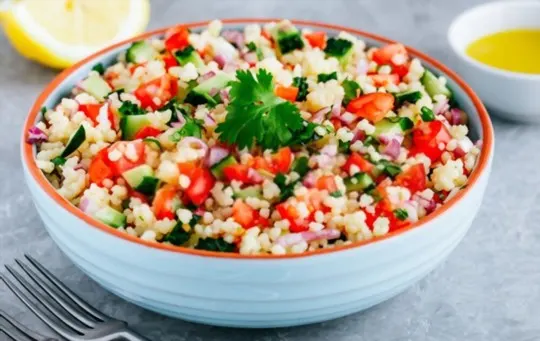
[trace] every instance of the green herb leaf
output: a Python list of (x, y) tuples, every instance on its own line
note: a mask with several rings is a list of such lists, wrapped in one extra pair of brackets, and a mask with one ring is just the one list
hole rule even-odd
[(298, 174), (302, 177), (308, 173), (310, 169), (309, 164), (309, 158), (304, 156), (298, 157), (300, 158), (295, 159), (292, 166), (292, 170)]
[(350, 151), (350, 145), (351, 145), (350, 141), (346, 142), (339, 140), (339, 144), (338, 149), (339, 153), (346, 154), (348, 154)]
[(317, 78), (319, 83), (323, 82), (323, 83), (333, 79), (333, 80), (337, 80), (337, 72), (333, 71), (335, 72), (324, 74), (318, 74)]
[(361, 93), (361, 89), (360, 85), (356, 82), (351, 80), (344, 80), (342, 84), (345, 93), (343, 103), (346, 105), (352, 100), (358, 97)]
[(204, 239), (200, 239), (195, 247), (195, 249), (211, 251), (220, 252), (234, 252), (236, 248), (234, 244), (227, 243), (223, 238), (209, 238)]
[(424, 107), (421, 108), (421, 117), (424, 122), (429, 122), (435, 120), (435, 116), (432, 110), (424, 106)]
[(180, 246), (186, 243), (190, 238), (190, 233), (186, 231), (183, 227), (183, 223), (179, 221), (175, 226), (171, 232), (164, 237), (163, 241), (168, 242), (174, 245)]
[(124, 101), (118, 110), (123, 116), (134, 115), (142, 115), (146, 114), (146, 111), (137, 105), (129, 101)]
[(190, 45), (185, 48), (181, 50), (179, 50), (175, 52), (175, 56), (179, 59), (184, 59), (189, 57), (195, 51), (194, 47)]
[(396, 208), (393, 212), (396, 218), (402, 221), (406, 220), (408, 217), (408, 213), (405, 209), (399, 208), (397, 210)]
[(304, 121), (300, 115), (299, 110), (295, 105), (276, 96), (274, 92), (273, 76), (264, 69), (260, 69), (256, 76), (246, 70), (240, 70), (236, 73), (237, 80), (231, 82), (230, 96), (231, 100), (227, 108), (228, 114), (225, 121), (218, 125), (216, 132), (220, 134), (219, 139), (229, 144), (236, 144), (239, 149), (250, 147), (255, 143), (263, 148), (276, 150), (281, 147), (290, 145), (295, 135), (304, 129)]
[(189, 116), (185, 116), (187, 122), (179, 129), (170, 136), (169, 139), (174, 142), (178, 142), (185, 137), (191, 136), (199, 138), (202, 136), (202, 130), (201, 123), (197, 120), (194, 119)]
[(280, 202), (282, 202), (286, 200), (290, 197), (294, 195), (294, 188), (298, 182), (298, 181), (287, 183), (287, 178), (284, 174), (280, 173), (278, 173), (274, 179), (274, 183), (280, 188), (280, 199), (279, 197)]
[(379, 145), (379, 142), (375, 137), (371, 136), (367, 136), (363, 142), (364, 146), (369, 146), (371, 145), (375, 147)]
[(305, 101), (308, 93), (308, 89), (307, 78), (305, 77), (295, 77), (293, 80), (293, 86), (298, 88), (299, 90), (297, 96), (296, 101)]
[(45, 115), (46, 111), (47, 113), (47, 108), (46, 107), (42, 107), (40, 110), (41, 115)]
[(330, 197), (331, 196), (335, 198), (341, 197), (343, 196), (342, 192), (338, 190), (339, 191), (337, 191), (330, 193)]
[(385, 160), (380, 160), (377, 166), (379, 168), (385, 173), (391, 177), (392, 178), (393, 178), (402, 172), (402, 171), (401, 167), (389, 161)]
[(98, 72), (101, 75), (103, 75), (105, 71), (105, 69), (102, 63), (97, 63), (97, 64), (93, 66), (91, 70), (94, 71)]
[(256, 44), (252, 41), (248, 43), (247, 42), (246, 46), (250, 52), (254, 52), (258, 49), (257, 48)]

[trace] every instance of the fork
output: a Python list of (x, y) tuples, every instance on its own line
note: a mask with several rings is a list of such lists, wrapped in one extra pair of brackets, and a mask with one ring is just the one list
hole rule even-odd
[[(24, 262), (18, 259), (14, 260), (31, 280), (34, 284), (29, 281), (19, 272), (9, 265), (4, 266), (13, 277), (39, 304), (33, 301), (11, 279), (0, 273), (0, 278), (7, 286), (34, 314), (58, 334), (69, 341), (107, 341), (122, 338), (129, 341), (149, 341), (149, 340), (129, 329), (126, 322), (114, 319), (98, 311), (87, 303), (72, 291), (35, 259), (28, 255), (24, 255), (28, 261), (41, 275)], [(46, 309), (40, 308), (39, 303)]]
[[(60, 341), (57, 339), (47, 337), (37, 333), (25, 327), (10, 316), (5, 312), (0, 309), (0, 321), (2, 321), (2, 319), (8, 323), (12, 328), (10, 328), (4, 324), (0, 323), (0, 336), (2, 332), (3, 333), (8, 336), (11, 340), (18, 341), (30, 340), (31, 341)], [(13, 329), (14, 328), (17, 332), (14, 332)], [(20, 336), (24, 336), (24, 338)]]

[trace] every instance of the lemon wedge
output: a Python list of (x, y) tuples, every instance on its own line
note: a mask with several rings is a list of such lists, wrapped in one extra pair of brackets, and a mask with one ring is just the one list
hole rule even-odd
[(53, 68), (64, 68), (69, 66), (102, 48), (114, 43), (131, 37), (144, 31), (149, 21), (150, 7), (149, 0), (12, 0), (3, 4), (4, 8), (0, 9), (0, 16), (6, 35), (16, 50), (26, 57)]

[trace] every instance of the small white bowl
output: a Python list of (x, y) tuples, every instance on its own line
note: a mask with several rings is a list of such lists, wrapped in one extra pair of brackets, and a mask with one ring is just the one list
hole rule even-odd
[(532, 122), (540, 122), (540, 75), (529, 74), (506, 71), (479, 62), (468, 56), (465, 52), (468, 45), (478, 39), (489, 34), (511, 29), (522, 28), (540, 28), (540, 1), (509, 1), (489, 3), (475, 7), (465, 12), (456, 18), (450, 26), (448, 33), (448, 40), (451, 47), (457, 56), (454, 67), (458, 73), (466, 80), (478, 94), (492, 113), (510, 120)]

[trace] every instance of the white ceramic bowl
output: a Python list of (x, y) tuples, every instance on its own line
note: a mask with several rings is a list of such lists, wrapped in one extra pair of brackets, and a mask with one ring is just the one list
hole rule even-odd
[(448, 41), (456, 56), (455, 67), (457, 73), (465, 79), (479, 95), (491, 112), (506, 119), (530, 122), (540, 122), (540, 75), (519, 73), (502, 70), (479, 62), (466, 55), (465, 50), (469, 44), (486, 35), (510, 29), (521, 28), (540, 28), (540, 1), (510, 1), (489, 3), (475, 7), (465, 12), (456, 18), (451, 25), (448, 32)]
[[(422, 59), (426, 66), (438, 74), (445, 74), (458, 102), (470, 114), (471, 130), (475, 138), (483, 138), (484, 145), (477, 169), (471, 174), (470, 185), (434, 214), (409, 228), (391, 233), (384, 238), (292, 256), (250, 256), (194, 250), (143, 241), (113, 229), (87, 216), (60, 196), (48, 182), (34, 163), (35, 148), (25, 142), (26, 132), (38, 119), (39, 109), (43, 106), (52, 106), (84, 76), (96, 62), (111, 63), (118, 52), (127, 48), (131, 42), (123, 42), (98, 53), (59, 75), (38, 98), (29, 115), (22, 136), (22, 155), (25, 177), (38, 211), (50, 235), (64, 253), (82, 270), (105, 288), (133, 303), (160, 313), (192, 321), (223, 326), (246, 327), (277, 327), (298, 325), (328, 320), (363, 310), (390, 298), (403, 291), (427, 274), (445, 259), (461, 240), (470, 226), (481, 203), (489, 176), (493, 151), (493, 130), (486, 110), (471, 89), (446, 67), (417, 51), (410, 49), (412, 55)], [(336, 34), (342, 30), (361, 37), (369, 44), (388, 44), (389, 40), (356, 30), (311, 22), (294, 22), (299, 25)], [(237, 27), (260, 20), (225, 20), (225, 25)], [(134, 38), (138, 40), (161, 34), (163, 29)], [(207, 23), (187, 24), (193, 30)]]

